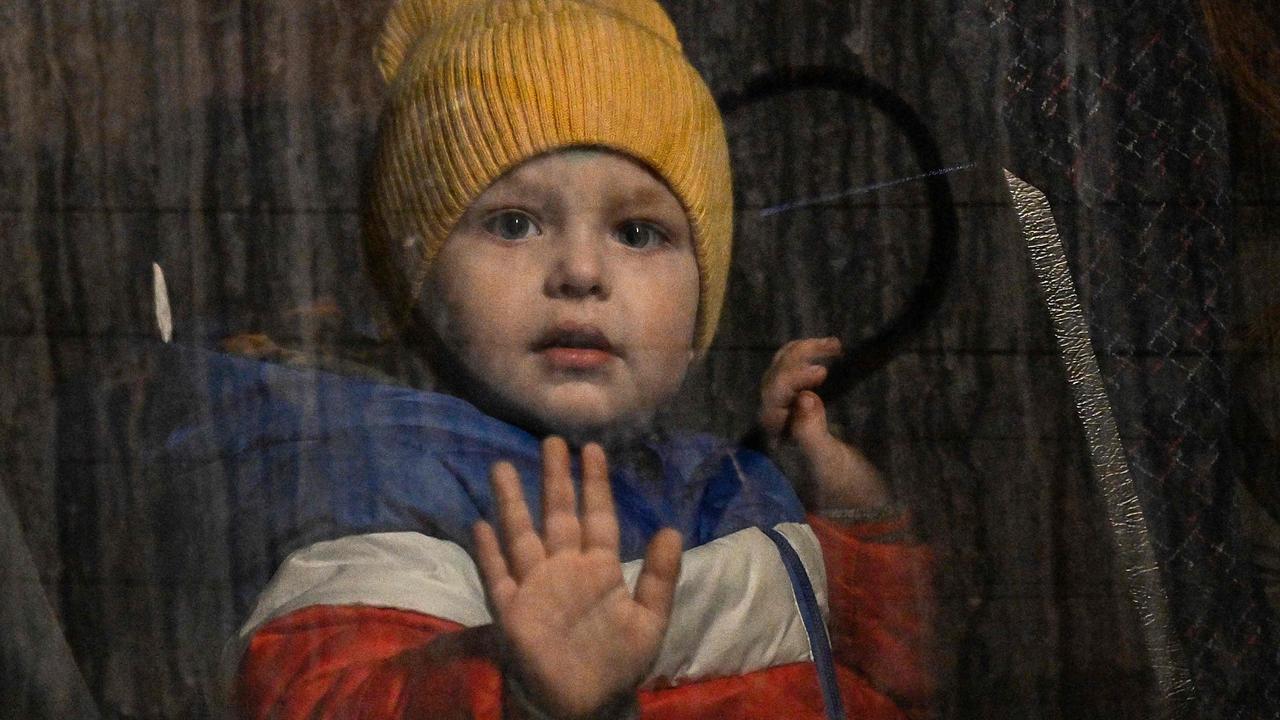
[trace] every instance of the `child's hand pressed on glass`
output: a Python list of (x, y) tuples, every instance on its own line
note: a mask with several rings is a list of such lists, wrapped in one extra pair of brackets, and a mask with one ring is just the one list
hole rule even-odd
[(582, 447), (582, 512), (577, 510), (567, 444), (556, 436), (543, 442), (543, 535), (537, 534), (514, 467), (502, 461), (492, 466), (490, 478), (496, 501), (496, 529), (484, 520), (476, 523), (474, 530), (477, 564), (516, 677), (542, 707), (556, 717), (583, 717), (634, 691), (655, 660), (668, 623), (681, 559), (681, 537), (675, 530), (662, 529), (651, 539), (633, 596), (624, 582), (619, 554), (619, 528), (611, 494), (604, 449), (593, 443)]
[(815, 510), (854, 509), (870, 509), (882, 507), (891, 500), (888, 491), (878, 472), (859, 450), (831, 434), (823, 401), (814, 391), (827, 379), (827, 364), (842, 354), (838, 337), (800, 339), (789, 342), (777, 351), (762, 381), (759, 422), (769, 441), (771, 452), (799, 451), (812, 484), (809, 495)]

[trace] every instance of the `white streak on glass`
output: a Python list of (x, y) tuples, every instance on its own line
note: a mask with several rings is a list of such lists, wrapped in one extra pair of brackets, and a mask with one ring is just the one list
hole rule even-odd
[(167, 286), (163, 272), (158, 263), (152, 262), (153, 274), (153, 286), (156, 321), (162, 341), (166, 343), (172, 342), (172, 315)]

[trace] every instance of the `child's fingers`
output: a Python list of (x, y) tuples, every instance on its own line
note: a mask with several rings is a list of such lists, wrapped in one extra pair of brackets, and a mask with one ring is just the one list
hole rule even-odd
[(582, 450), (583, 477), (582, 482), (582, 545), (584, 549), (602, 548), (617, 553), (619, 546), (619, 527), (612, 497), (605, 453), (601, 446), (590, 442)]
[(841, 341), (833, 336), (820, 338), (807, 338), (791, 341), (783, 345), (775, 354), (771, 363), (771, 368), (777, 368), (781, 370), (833, 359), (839, 356), (842, 352)]
[(785, 430), (797, 393), (818, 387), (825, 381), (828, 371), (826, 367), (821, 365), (807, 365), (776, 375), (771, 384), (762, 388), (760, 421), (763, 428), (772, 435), (779, 435)]
[(771, 381), (761, 388), (761, 400), (765, 407), (788, 407), (794, 398), (797, 391), (801, 389), (806, 389), (820, 385), (826, 377), (827, 369), (824, 365), (811, 364), (787, 369), (774, 375)]
[(780, 347), (775, 353), (771, 360), (771, 365), (777, 366), (798, 362), (804, 362), (803, 357), (827, 354), (840, 354), (840, 342), (838, 338), (833, 336), (816, 338), (805, 338), (789, 341)]
[(491, 467), (490, 480), (496, 503), (496, 514), (510, 570), (517, 581), (521, 581), (533, 566), (544, 559), (546, 554), (542, 541), (537, 534), (524, 498), (518, 474), (511, 464), (505, 461), (496, 463)]
[(770, 364), (762, 379), (761, 388), (774, 384), (779, 375), (801, 364), (797, 359), (801, 349), (800, 343), (804, 341), (789, 341), (777, 350), (771, 359)]
[(550, 555), (565, 550), (578, 550), (581, 542), (580, 528), (570, 467), (570, 456), (567, 443), (559, 437), (551, 436), (542, 442), (543, 506), (543, 521), (546, 553)]
[(477, 565), (491, 604), (496, 612), (501, 613), (505, 608), (511, 595), (515, 590), (515, 582), (510, 573), (495, 531), (487, 521), (479, 520), (473, 527), (473, 534)]
[(663, 528), (656, 533), (649, 543), (641, 571), (637, 581), (634, 597), (636, 602), (659, 617), (665, 618), (669, 617), (676, 585), (679, 577), (682, 539), (678, 532), (670, 528)]
[(814, 387), (822, 382), (826, 375), (825, 362), (839, 356), (842, 351), (837, 337), (803, 339), (789, 342), (778, 350), (761, 383), (762, 407), (788, 407), (798, 387)]

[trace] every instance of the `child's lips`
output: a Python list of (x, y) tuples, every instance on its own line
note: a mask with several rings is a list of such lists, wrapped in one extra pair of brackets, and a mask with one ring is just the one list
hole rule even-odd
[(558, 368), (580, 370), (595, 369), (604, 365), (619, 354), (606, 335), (595, 326), (571, 323), (563, 323), (551, 327), (534, 342), (532, 349), (543, 356), (554, 366)]
[(563, 369), (582, 370), (596, 369), (606, 364), (615, 357), (612, 353), (601, 350), (589, 348), (563, 347), (551, 347), (541, 351), (542, 355), (555, 367)]

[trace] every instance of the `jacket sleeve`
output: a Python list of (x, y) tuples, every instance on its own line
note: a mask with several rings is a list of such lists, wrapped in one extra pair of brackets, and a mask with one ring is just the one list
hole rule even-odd
[(400, 718), (472, 718), (497, 720), (502, 717), (502, 680), (493, 657), (492, 626), (465, 628), (455, 623), (411, 611), (353, 605), (331, 606), (316, 605), (297, 610), (267, 623), (254, 633), (240, 661), (233, 691), (237, 718), (296, 718), (389, 719)]
[(842, 667), (842, 690), (848, 705), (855, 706), (868, 702), (878, 704), (875, 697), (865, 697), (868, 691), (888, 697), (910, 717), (929, 714), (935, 683), (931, 669), (933, 656), (933, 557), (927, 546), (911, 542), (884, 541), (902, 537), (910, 521), (905, 515), (879, 523), (846, 524), (815, 515), (808, 518), (821, 547), (827, 574), (830, 615), (829, 625), (832, 647), (838, 664)]

